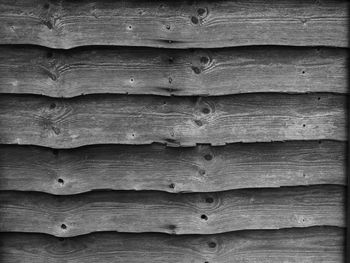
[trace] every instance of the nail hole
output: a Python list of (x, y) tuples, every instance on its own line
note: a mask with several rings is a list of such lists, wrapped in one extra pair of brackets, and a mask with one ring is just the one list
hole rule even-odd
[(305, 123), (304, 125), (303, 123), (303, 127), (306, 127)]
[(213, 158), (211, 154), (206, 154), (204, 157), (205, 159), (209, 161), (213, 159), (211, 158)]
[(169, 188), (174, 189), (175, 188), (175, 184), (173, 183), (172, 182), (169, 186)]
[(213, 203), (214, 201), (215, 200), (211, 197), (208, 197), (205, 199), (206, 203)]
[(129, 30), (132, 30), (132, 26), (130, 24), (128, 27)]
[(306, 174), (303, 173), (303, 177), (306, 177)]
[(168, 80), (170, 84), (172, 83), (173, 79), (170, 77), (169, 76)]
[(169, 30), (170, 30), (171, 26), (170, 28), (170, 25), (166, 25), (166, 29)]
[(302, 71), (302, 74), (305, 74), (305, 71)]
[(195, 74), (200, 74), (200, 69), (197, 67), (192, 67), (192, 71), (193, 70)]
[(67, 228), (68, 227), (64, 224), (62, 224), (61, 227), (61, 229), (66, 230)]
[(195, 120), (195, 122), (198, 126), (202, 126), (203, 125), (202, 121), (198, 120)]
[(203, 214), (201, 215), (201, 219), (205, 220), (209, 220), (208, 219), (207, 215)]
[(134, 79), (132, 78), (130, 78), (130, 82), (134, 82)]
[(318, 101), (319, 100), (322, 98), (318, 97)]
[(201, 169), (200, 171), (199, 169), (199, 174), (201, 175), (205, 175), (206, 171), (205, 173), (205, 170)]
[(169, 63), (173, 63), (174, 62), (174, 58), (173, 57), (169, 57), (168, 60)]
[(320, 144), (323, 142), (320, 140), (317, 142)]
[(53, 27), (53, 23), (52, 25), (51, 21), (43, 21), (43, 24), (47, 26), (48, 29), (52, 29)]
[(214, 242), (209, 242), (208, 245), (210, 248), (215, 248), (217, 244)]
[(170, 225), (168, 226), (170, 230), (175, 230), (176, 228), (176, 226), (174, 225)]
[(191, 22), (194, 24), (198, 24), (198, 22), (199, 22), (197, 17), (193, 16), (191, 18)]
[(63, 185), (64, 184), (64, 180), (61, 178), (60, 178), (57, 180), (60, 185)]
[(202, 111), (202, 113), (207, 114), (211, 113), (210, 112), (210, 109), (208, 108), (203, 108)]
[(56, 106), (56, 104), (55, 103), (51, 103), (50, 105), (50, 109), (54, 109)]
[(200, 62), (204, 64), (207, 64), (209, 62), (209, 58), (204, 56), (200, 58)]

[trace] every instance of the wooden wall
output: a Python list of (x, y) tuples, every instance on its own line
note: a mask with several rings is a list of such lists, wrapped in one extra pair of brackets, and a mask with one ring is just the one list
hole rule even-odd
[(162, 0), (0, 0), (0, 232), (0, 261), (35, 263), (187, 262), (214, 263), (344, 262), (347, 143), (347, 79), (349, 3), (345, 0), (252, 0), (180, 1)]

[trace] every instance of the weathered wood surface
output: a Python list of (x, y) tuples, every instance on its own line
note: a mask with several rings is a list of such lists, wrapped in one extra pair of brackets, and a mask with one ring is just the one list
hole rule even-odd
[(40, 47), (18, 46), (2, 46), (0, 50), (0, 93), (28, 93), (44, 95), (55, 97), (72, 97), (83, 94), (104, 93), (150, 94), (161, 95), (225, 95), (239, 93), (264, 92), (287, 92), (291, 93), (310, 92), (326, 92), (347, 93), (347, 69), (346, 65), (347, 53), (346, 49), (314, 48), (258, 47), (204, 50), (186, 50), (139, 48), (86, 48), (63, 51), (55, 51)]
[(40, 96), (0, 95), (0, 144), (30, 144), (60, 148), (68, 148), (91, 144), (105, 144), (109, 143), (132, 144), (148, 144), (154, 142), (188, 146), (200, 143), (206, 143), (214, 145), (237, 142), (328, 139), (341, 140), (347, 140), (346, 123), (346, 96), (331, 94), (305, 94), (301, 95), (279, 94), (245, 94), (232, 96), (212, 97), (203, 98), (199, 97), (166, 97), (152, 96), (102, 95), (84, 96), (71, 99), (52, 99)]
[(7, 232), (34, 232), (45, 233), (60, 236), (74, 236), (100, 231), (137, 232), (159, 232), (175, 234), (209, 234), (248, 229), (276, 229), (294, 227), (306, 227), (320, 225), (325, 225), (345, 227), (345, 188), (341, 186), (324, 185), (320, 186), (234, 190), (223, 192), (209, 193), (174, 194), (168, 193), (147, 191), (143, 192), (111, 191), (93, 192), (70, 196), (58, 196), (35, 192), (18, 192), (4, 191), (0, 192), (0, 231)]
[(234, 1), (224, 0), (215, 2), (207, 1), (149, 1), (143, 0), (97, 1), (93, 0), (48, 2), (44, 0), (2, 0), (0, 7), (0, 44), (33, 44), (65, 49), (83, 45), (121, 45), (167, 47), (171, 48), (240, 46), (255, 45), (339, 46), (344, 47), (348, 46), (348, 1), (344, 0), (315, 1), (311, 0), (296, 1), (284, 0), (272, 1), (258, 0), (251, 2), (242, 0)]
[(79, 237), (60, 239), (55, 237), (39, 234), (5, 233), (0, 236), (0, 251), (3, 262), (13, 263), (17, 262), (36, 263), (82, 263), (141, 262), (159, 263), (168, 262), (201, 263), (206, 262), (229, 263), (233, 262), (242, 263), (295, 263), (344, 262), (344, 253), (343, 253), (345, 234), (343, 229), (334, 227), (314, 227), (302, 229), (266, 230), (254, 231), (241, 231), (216, 235), (196, 236), (187, 235), (183, 236), (170, 236), (162, 234), (135, 234), (109, 233), (96, 233)]
[(332, 141), (292, 141), (286, 142), (243, 144), (231, 144), (220, 147), (211, 147), (207, 145), (202, 145), (195, 147), (177, 148), (154, 144), (147, 146), (105, 145), (91, 146), (68, 150), (52, 150), (48, 148), (27, 146), (5, 145), (0, 145), (0, 190), (40, 191), (55, 194), (75, 194), (98, 189), (129, 190), (158, 190), (172, 192), (211, 192), (242, 188), (291, 186), (296, 185), (325, 184), (333, 184), (346, 185), (346, 142)]

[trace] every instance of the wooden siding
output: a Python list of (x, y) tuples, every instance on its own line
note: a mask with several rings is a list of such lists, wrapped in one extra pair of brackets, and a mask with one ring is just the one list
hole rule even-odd
[(184, 194), (179, 195), (157, 192), (97, 192), (72, 196), (56, 196), (40, 193), (25, 193), (1, 192), (0, 197), (2, 201), (0, 208), (0, 224), (3, 231), (48, 233), (58, 236), (75, 236), (97, 231), (140, 232), (162, 232), (174, 234), (211, 234), (246, 229), (276, 229), (292, 227), (305, 227), (319, 225), (328, 225), (345, 227), (345, 214), (343, 214), (345, 193), (344, 188), (339, 186), (308, 187), (310, 188), (300, 187), (286, 188), (238, 190), (208, 194), (204, 193)]
[(84, 263), (88, 262), (95, 263), (128, 262), (142, 263), (146, 262), (159, 263), (169, 262), (174, 263), (185, 263), (190, 262), (199, 263), (208, 262), (227, 263), (236, 262), (240, 263), (255, 262), (269, 263), (292, 262), (327, 262), (334, 263), (345, 262), (343, 253), (345, 234), (342, 229), (333, 227), (312, 227), (307, 229), (302, 228), (261, 231), (239, 231), (216, 235), (193, 236), (189, 235), (174, 236), (158, 234), (145, 234), (99, 233), (64, 239), (40, 234), (6, 233), (1, 235), (0, 251), (4, 262), (21, 262), (25, 258), (27, 263), (59, 263), (63, 261), (69, 263)]
[(331, 184), (346, 185), (346, 143), (338, 141), (288, 141), (288, 142), (233, 144), (217, 147), (202, 145), (196, 147), (178, 148), (172, 148), (155, 144), (145, 146), (115, 145), (96, 145), (73, 149), (61, 150), (39, 147), (4, 145), (0, 148), (0, 190), (38, 191), (62, 195), (82, 193), (92, 190), (104, 189), (121, 190), (158, 190), (172, 192), (211, 192), (243, 188), (273, 187), (303, 185)]
[(107, 93), (168, 95), (227, 95), (241, 93), (268, 92), (296, 93), (311, 92), (347, 93), (346, 76), (346, 62), (348, 57), (346, 49), (342, 49), (319, 47), (246, 47), (218, 49), (171, 50), (167, 49), (114, 47), (106, 48), (82, 48), (64, 51), (38, 47), (18, 46), (0, 46), (0, 72), (3, 76), (0, 80), (0, 92), (9, 93), (24, 93), (44, 95), (55, 97), (72, 97), (84, 94)]
[(52, 1), (42, 0), (1, 0), (0, 5), (0, 233), (0, 261), (36, 263), (128, 262), (273, 263), (282, 262), (295, 263), (344, 262), (347, 192), (348, 102), (348, 44), (349, 3), (345, 0), (316, 1), (312, 0), (235, 1), (107, 0)]
[(113, 95), (85, 96), (66, 100), (60, 99), (51, 99), (39, 96), (0, 95), (0, 143), (7, 144), (32, 144), (57, 148), (67, 148), (93, 144), (117, 143), (122, 144), (146, 144), (157, 142), (173, 145), (192, 146), (199, 143), (217, 145), (236, 142), (255, 142), (297, 140), (316, 140), (320, 139), (347, 140), (346, 101), (347, 95), (321, 94), (294, 95), (271, 93), (273, 94), (245, 94), (233, 96), (207, 97), (173, 97)]
[(81, 0), (77, 2), (65, 0), (49, 3), (45, 0), (3, 0), (0, 6), (0, 24), (1, 44), (32, 44), (65, 49), (85, 45), (150, 46), (172, 48), (188, 48), (199, 47), (204, 48), (234, 46), (263, 45), (322, 46), (333, 46), (348, 47), (348, 1), (342, 0), (315, 1), (311, 0), (275, 0), (271, 1), (259, 0), (248, 2), (244, 0), (232, 1), (227, 0), (198, 2), (181, 0), (177, 1), (167, 0), (161, 1), (131, 0), (109, 1)]

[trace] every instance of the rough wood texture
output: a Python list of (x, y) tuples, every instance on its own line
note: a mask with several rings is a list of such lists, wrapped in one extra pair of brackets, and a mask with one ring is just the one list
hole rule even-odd
[(70, 196), (57, 196), (35, 192), (18, 192), (4, 191), (0, 192), (0, 231), (27, 232), (37, 232), (50, 234), (58, 236), (75, 236), (97, 231), (140, 232), (161, 232), (175, 234), (209, 234), (248, 229), (276, 229), (292, 227), (306, 227), (320, 225), (345, 227), (345, 188), (341, 186), (325, 185), (321, 186), (234, 190), (225, 192), (209, 193), (175, 194), (160, 192), (117, 192), (113, 191), (93, 192)]
[(196, 236), (170, 236), (162, 234), (133, 234), (111, 233), (98, 233), (61, 240), (52, 236), (37, 234), (11, 233), (2, 234), (0, 240), (0, 252), (3, 262), (12, 263), (18, 262), (35, 263), (81, 263), (85, 262), (96, 263), (138, 262), (161, 263), (167, 262), (200, 263), (206, 262), (227, 263), (235, 262), (240, 263), (318, 263), (322, 262), (333, 263), (344, 262), (344, 255), (343, 251), (345, 234), (343, 229), (332, 227), (314, 227), (303, 229), (290, 229), (263, 231), (243, 231), (227, 233), (218, 235)]
[(40, 96), (0, 95), (0, 143), (7, 144), (30, 144), (60, 148), (68, 148), (91, 144), (105, 144), (109, 143), (132, 144), (148, 144), (154, 142), (188, 146), (198, 143), (208, 143), (214, 145), (237, 142), (328, 139), (341, 140), (347, 140), (346, 123), (346, 96), (331, 94), (313, 94), (293, 95), (275, 94), (249, 94), (230, 96), (201, 98), (187, 97), (172, 97), (112, 95), (87, 96), (70, 99), (52, 99)]
[(204, 144), (194, 148), (175, 148), (154, 144), (147, 146), (104, 145), (79, 148), (71, 150), (52, 150), (48, 148), (26, 146), (0, 145), (0, 190), (40, 191), (55, 194), (75, 194), (98, 189), (131, 190), (158, 190), (172, 192), (211, 192), (242, 188), (272, 187), (315, 184), (335, 184), (346, 185), (346, 142), (326, 141), (298, 141), (281, 143), (230, 144), (222, 147), (211, 147)]
[(317, 48), (253, 47), (226, 49), (202, 50), (174, 50), (143, 48), (86, 48), (63, 51), (53, 51), (45, 48), (22, 46), (18, 47), (10, 46), (0, 47), (0, 93), (28, 93), (45, 95), (55, 97), (72, 97), (83, 94), (104, 93), (150, 94), (161, 95), (225, 95), (239, 93), (266, 92), (328, 92), (347, 93), (347, 72), (346, 67), (347, 51), (343, 49)]
[(107, 0), (99, 1), (91, 0), (71, 1), (65, 0), (48, 2), (44, 0), (2, 0), (0, 7), (0, 44), (31, 44), (48, 46), (54, 48), (70, 48), (83, 45), (119, 45), (146, 46), (178, 48), (199, 47), (217, 47), (246, 45), (255, 45), (340, 46), (344, 47), (348, 46), (348, 0), (333, 0), (323, 1), (305, 0), (301, 1), (281, 0), (268, 1), (258, 0), (248, 2), (244, 0), (233, 1), (225, 0), (213, 2), (209, 1), (178, 1), (166, 0), (162, 1), (130, 0), (111, 1)]

